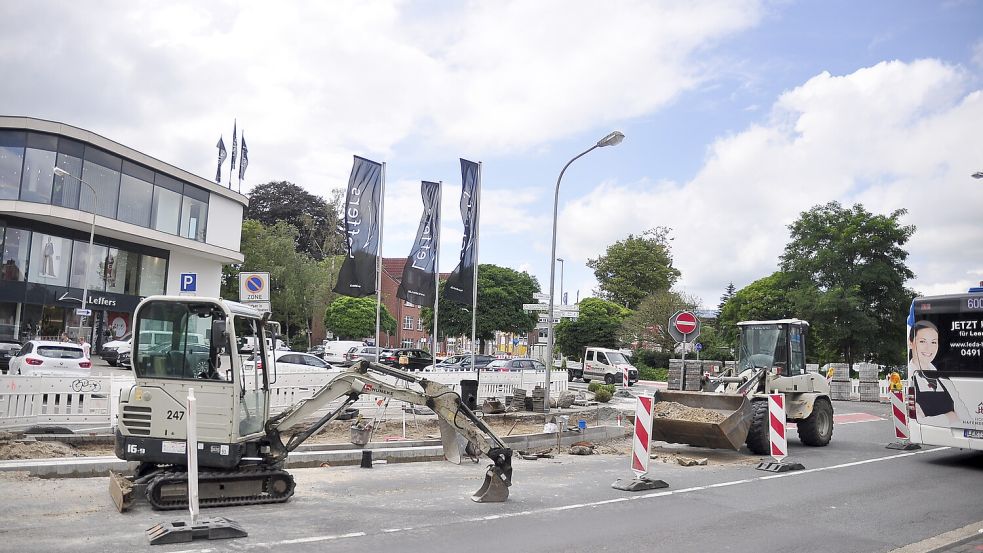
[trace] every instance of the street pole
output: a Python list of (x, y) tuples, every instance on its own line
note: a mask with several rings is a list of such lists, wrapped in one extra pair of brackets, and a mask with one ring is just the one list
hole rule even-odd
[(561, 305), (565, 305), (565, 302), (563, 294), (564, 292), (563, 280), (564, 272), (564, 258), (557, 258), (556, 260), (560, 262), (560, 299)]
[(558, 207), (558, 196), (562, 177), (568, 167), (576, 160), (597, 148), (619, 144), (625, 137), (620, 131), (614, 131), (600, 140), (593, 146), (568, 161), (559, 174), (555, 189), (553, 211), (550, 271), (550, 287), (547, 328), (547, 354), (545, 379), (544, 402), (545, 411), (548, 417), (550, 410), (550, 397), (551, 375), (553, 364), (553, 354), (554, 340), (553, 331), (556, 253), (556, 238)]
[[(74, 179), (88, 187), (94, 196), (92, 214), (92, 218), (90, 226), (90, 236), (88, 248), (86, 264), (84, 268), (85, 276), (83, 280), (82, 309), (84, 313), (87, 306), (87, 296), (89, 285), (89, 280), (90, 268), (92, 264), (92, 252), (94, 248), (94, 231), (96, 219), (96, 207), (98, 204), (98, 193), (90, 184), (80, 178), (73, 175), (59, 167), (54, 167), (54, 174), (64, 177), (66, 176)], [(82, 330), (83, 326), (82, 321), (84, 316), (80, 314), (79, 319), (78, 339), (82, 337)]]

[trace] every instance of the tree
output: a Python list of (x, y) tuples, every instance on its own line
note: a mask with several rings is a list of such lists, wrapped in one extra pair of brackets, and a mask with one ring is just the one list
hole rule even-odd
[[(324, 318), (325, 327), (339, 337), (346, 339), (361, 339), (375, 335), (376, 313), (376, 299), (372, 297), (355, 298), (347, 296), (339, 296), (330, 303), (325, 311)], [(380, 327), (382, 331), (391, 334), (396, 333), (396, 321), (386, 307), (382, 304), (380, 316)]]
[(781, 258), (781, 267), (797, 285), (792, 296), (800, 311), (809, 318), (818, 342), (841, 356), (852, 366), (854, 360), (861, 359), (888, 364), (901, 364), (904, 350), (897, 345), (905, 327), (905, 317), (913, 292), (903, 284), (915, 276), (906, 264), (908, 252), (903, 248), (915, 231), (914, 225), (901, 225), (900, 218), (907, 213), (901, 208), (886, 215), (871, 214), (860, 203), (846, 209), (835, 201), (802, 212), (799, 218), (789, 226), (790, 239)]
[(786, 273), (776, 272), (766, 277), (762, 278), (737, 291), (723, 306), (718, 317), (718, 324), (725, 339), (736, 343), (737, 333), (736, 323), (751, 320), (771, 320), (789, 318), (806, 318), (797, 312), (797, 307), (793, 303), (793, 290), (798, 286)]
[(267, 226), (271, 226), (282, 220), (296, 229), (295, 246), (298, 251), (305, 253), (313, 259), (320, 260), (327, 256), (342, 254), (345, 246), (341, 205), (341, 193), (336, 191), (329, 202), (321, 197), (308, 192), (298, 185), (285, 181), (273, 181), (255, 187), (249, 195), (249, 205), (245, 213), (245, 218), (258, 221)]
[(562, 321), (554, 327), (555, 338), (553, 342), (563, 355), (575, 359), (580, 359), (586, 346), (616, 348), (619, 342), (619, 332), (625, 319), (631, 314), (630, 310), (615, 303), (598, 298), (586, 298), (579, 303), (579, 314), (577, 320), (566, 320)]
[[(493, 338), (496, 331), (522, 334), (530, 332), (535, 327), (537, 316), (522, 310), (522, 304), (535, 302), (533, 294), (540, 291), (540, 287), (536, 279), (527, 273), (489, 264), (483, 264), (478, 267), (477, 326), (476, 338), (482, 342)], [(442, 282), (440, 287), (438, 332), (440, 338), (451, 336), (471, 336), (472, 326), (471, 306), (448, 300), (444, 297), (446, 282)], [(428, 334), (433, 332), (433, 308), (425, 308), (422, 314)]]
[(681, 310), (692, 310), (698, 307), (700, 302), (698, 298), (669, 290), (655, 292), (645, 298), (634, 312), (624, 320), (621, 330), (621, 335), (624, 342), (633, 344), (639, 349), (652, 349), (673, 352), (675, 345), (675, 341), (669, 334), (667, 328), (668, 322), (672, 315)]
[(636, 308), (645, 297), (653, 293), (670, 289), (682, 274), (672, 266), (672, 259), (669, 233), (671, 229), (664, 227), (657, 227), (644, 232), (639, 236), (633, 235), (608, 247), (605, 254), (595, 259), (588, 260), (587, 266), (593, 269), (599, 284), (598, 293), (602, 298), (632, 309)]

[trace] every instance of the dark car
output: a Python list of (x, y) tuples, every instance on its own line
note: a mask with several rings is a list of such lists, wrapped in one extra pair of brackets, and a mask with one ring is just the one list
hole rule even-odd
[(380, 362), (398, 368), (402, 368), (408, 370), (421, 370), (428, 369), (434, 362), (432, 357), (429, 352), (419, 349), (395, 349), (390, 352), (384, 357), (380, 356)]
[(4, 339), (0, 341), (0, 373), (6, 374), (9, 367), (10, 359), (19, 352), (22, 346), (19, 342), (12, 340)]

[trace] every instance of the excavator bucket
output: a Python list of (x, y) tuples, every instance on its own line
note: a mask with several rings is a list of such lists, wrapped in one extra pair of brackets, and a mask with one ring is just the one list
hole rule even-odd
[(489, 465), (483, 484), (472, 496), (473, 501), (479, 503), (504, 502), (509, 498), (509, 484), (505, 476), (500, 468), (494, 465)]
[(130, 479), (111, 470), (109, 476), (109, 489), (110, 495), (118, 511), (121, 513), (128, 509), (134, 503), (134, 484)]
[[(652, 427), (652, 439), (707, 448), (739, 450), (745, 442), (750, 427), (753, 412), (747, 397), (743, 395), (706, 392), (657, 391), (655, 395), (654, 415)], [(672, 402), (684, 406), (677, 409), (665, 409), (673, 418), (660, 415), (660, 402)]]

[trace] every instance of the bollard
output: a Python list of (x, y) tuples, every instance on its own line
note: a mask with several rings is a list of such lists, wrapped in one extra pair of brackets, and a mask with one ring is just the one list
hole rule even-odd
[(372, 450), (362, 450), (362, 457), (360, 467), (363, 468), (372, 468)]

